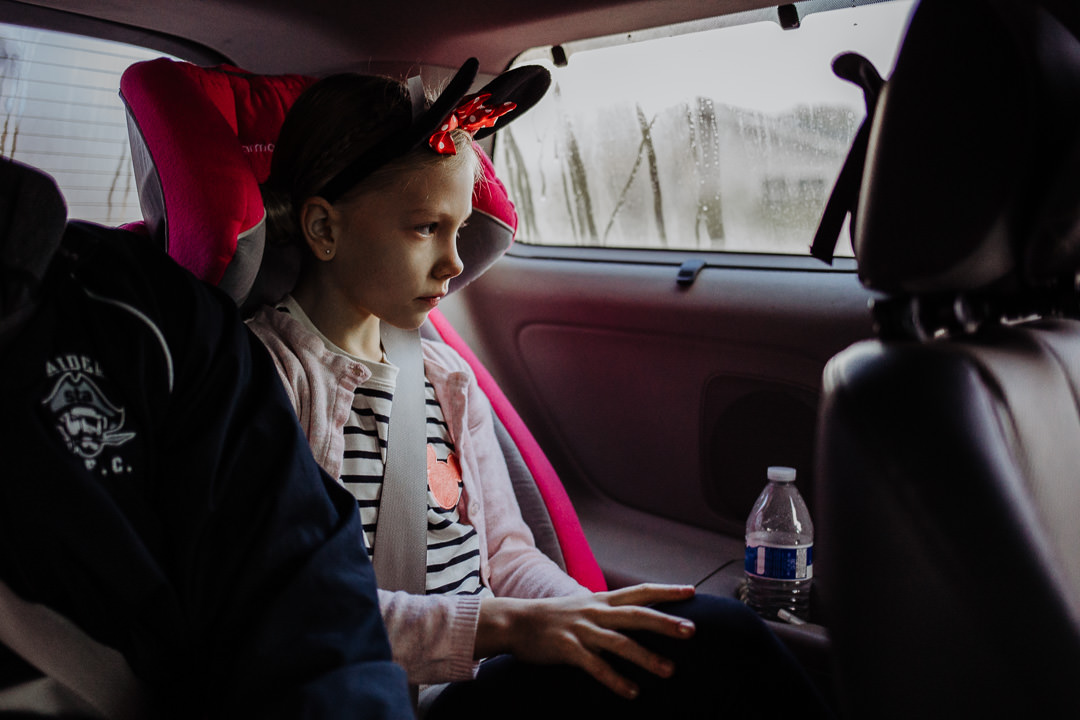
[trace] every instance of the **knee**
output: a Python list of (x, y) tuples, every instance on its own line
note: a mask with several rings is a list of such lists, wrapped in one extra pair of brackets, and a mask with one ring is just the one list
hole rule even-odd
[(765, 622), (751, 609), (737, 599), (703, 594), (685, 601), (658, 606), (659, 610), (694, 621), (696, 629), (694, 639), (697, 643), (708, 644), (717, 643), (726, 646), (768, 646), (778, 641)]

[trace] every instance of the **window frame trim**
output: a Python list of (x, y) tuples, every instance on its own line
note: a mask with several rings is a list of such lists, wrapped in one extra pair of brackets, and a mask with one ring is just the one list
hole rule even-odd
[(704, 268), (787, 271), (850, 274), (857, 273), (857, 261), (850, 257), (836, 257), (831, 266), (809, 255), (760, 253), (743, 251), (692, 250), (538, 245), (516, 241), (505, 253), (518, 259), (662, 266), (672, 266), (676, 271), (688, 260), (704, 260)]

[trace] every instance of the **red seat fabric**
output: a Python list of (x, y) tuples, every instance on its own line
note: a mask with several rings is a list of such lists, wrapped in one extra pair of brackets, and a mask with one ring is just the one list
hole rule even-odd
[(143, 214), (152, 238), (162, 243), (172, 257), (203, 280), (220, 285), (237, 252), (237, 245), (263, 221), (264, 213), (259, 185), (269, 174), (270, 160), (280, 127), (290, 105), (314, 79), (297, 75), (260, 76), (229, 66), (206, 68), (163, 58), (131, 65), (121, 78), (121, 95), (128, 108), (129, 128)]

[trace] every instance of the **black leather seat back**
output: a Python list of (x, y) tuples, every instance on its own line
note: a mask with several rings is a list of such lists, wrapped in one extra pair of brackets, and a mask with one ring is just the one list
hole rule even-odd
[(1077, 318), (1076, 280), (1080, 262), (1080, 43), (1038, 3), (1018, 0), (923, 0), (875, 110), (857, 209), (854, 243), (863, 284), (882, 293), (873, 306), (880, 338), (855, 344), (832, 359), (825, 369), (818, 441), (818, 591), (834, 644), (840, 697), (850, 717), (1080, 717), (1080, 536), (1080, 323)]
[(1075, 393), (1080, 369), (1060, 363), (1051, 347), (1080, 349), (1080, 322), (1058, 320), (1052, 328), (1000, 328), (972, 343), (858, 343), (833, 359), (827, 367), (819, 449), (823, 482), (818, 500), (820, 584), (833, 638), (844, 697), (854, 717), (968, 717), (982, 709), (993, 717), (1067, 705), (1080, 713), (1080, 698), (1070, 689), (1080, 674), (1080, 584), (1076, 555), (1080, 488), (1080, 424)]
[(40, 283), (59, 244), (67, 221), (66, 204), (54, 180), (36, 169), (0, 156), (0, 350), (14, 336), (36, 300)]

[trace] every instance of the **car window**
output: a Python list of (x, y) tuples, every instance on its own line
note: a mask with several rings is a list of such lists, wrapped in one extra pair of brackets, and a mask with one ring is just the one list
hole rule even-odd
[[(496, 164), (518, 206), (521, 242), (553, 245), (806, 254), (827, 197), (865, 111), (862, 91), (832, 74), (830, 61), (845, 50), (864, 54), (887, 78), (913, 3), (904, 0), (804, 14), (796, 29), (782, 29), (775, 10), (747, 13), (732, 24), (689, 32), (679, 27), (590, 43), (535, 49), (521, 55), (516, 64), (542, 63), (552, 71), (553, 87), (534, 109), (499, 134), (494, 148)], [(852, 255), (847, 231), (839, 254)]]
[(142, 218), (131, 164), (124, 108), (118, 94), (120, 74), (133, 62), (162, 56), (160, 52), (109, 41), (0, 23), (0, 155), (29, 164), (49, 173), (57, 182), (67, 201), (69, 217), (113, 225)]

